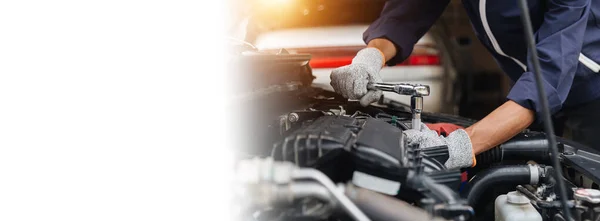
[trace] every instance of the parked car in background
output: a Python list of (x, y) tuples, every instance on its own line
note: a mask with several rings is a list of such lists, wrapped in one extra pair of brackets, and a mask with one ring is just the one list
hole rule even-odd
[[(378, 17), (385, 1), (354, 0), (350, 1), (316, 1), (286, 0), (286, 5), (277, 7), (277, 13), (266, 13), (262, 11), (257, 17), (250, 21), (250, 27), (262, 27), (260, 31), (250, 28), (252, 35), (247, 39), (260, 50), (277, 50), (284, 48), (291, 53), (307, 53), (312, 54), (311, 66), (315, 77), (314, 85), (327, 90), (333, 90), (329, 83), (332, 69), (349, 64), (358, 51), (366, 46), (362, 38), (363, 33), (374, 20)], [(452, 113), (455, 111), (456, 102), (454, 98), (454, 82), (456, 75), (450, 60), (445, 58), (447, 49), (438, 41), (442, 36), (437, 36), (430, 31), (418, 41), (410, 57), (402, 63), (395, 66), (385, 66), (380, 73), (385, 83), (416, 83), (430, 85), (432, 89), (430, 96), (424, 99), (424, 111)], [(406, 104), (410, 104), (410, 98), (385, 91), (384, 97)]]

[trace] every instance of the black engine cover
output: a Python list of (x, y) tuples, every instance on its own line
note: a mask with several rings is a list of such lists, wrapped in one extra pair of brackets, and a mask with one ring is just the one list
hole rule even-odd
[[(289, 161), (303, 167), (313, 167), (319, 169), (327, 175), (335, 182), (345, 182), (352, 180), (357, 185), (368, 188), (369, 185), (379, 187), (388, 185), (397, 186), (405, 182), (409, 173), (417, 174), (424, 171), (429, 174), (431, 178), (454, 188), (460, 184), (460, 173), (454, 172), (446, 173), (443, 164), (447, 159), (448, 155), (447, 147), (443, 146), (423, 150), (405, 145), (403, 134), (401, 129), (390, 124), (384, 120), (368, 117), (355, 118), (346, 116), (323, 116), (305, 124), (285, 137), (280, 143), (276, 144), (273, 150), (273, 155), (276, 160)], [(387, 188), (387, 193), (393, 195), (391, 190), (396, 188)]]
[(283, 141), (276, 145), (275, 150), (275, 157), (281, 160), (293, 162), (300, 166), (309, 167), (314, 165), (318, 159), (333, 150), (340, 149), (348, 151), (363, 149), (361, 152), (368, 152), (374, 155), (377, 160), (381, 160), (386, 164), (391, 164), (402, 165), (405, 150), (404, 147), (402, 130), (383, 121), (373, 118), (359, 119), (343, 116), (323, 116), (307, 124), (285, 137)]

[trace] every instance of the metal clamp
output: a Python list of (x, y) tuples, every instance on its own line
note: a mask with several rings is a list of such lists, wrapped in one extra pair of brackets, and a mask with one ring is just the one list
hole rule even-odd
[(397, 93), (398, 94), (411, 96), (411, 109), (413, 117), (412, 120), (412, 129), (419, 129), (421, 122), (421, 114), (423, 110), (423, 96), (430, 96), (430, 87), (427, 85), (416, 84), (400, 83), (396, 84), (382, 83), (372, 83), (367, 86), (368, 89), (374, 90), (378, 90)]

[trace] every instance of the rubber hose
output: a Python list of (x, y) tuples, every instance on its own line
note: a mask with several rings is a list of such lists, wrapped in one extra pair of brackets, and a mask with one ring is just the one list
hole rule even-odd
[(476, 157), (476, 161), (478, 166), (485, 165), (493, 164), (494, 163), (501, 162), (503, 158), (502, 152), (502, 148), (500, 147), (495, 147), (493, 148), (488, 150), (484, 152), (477, 155)]
[(373, 220), (398, 221), (431, 220), (440, 221), (445, 219), (432, 216), (423, 209), (413, 206), (403, 201), (365, 189), (357, 187), (351, 184), (348, 184), (345, 189), (345, 194), (364, 212)]
[(547, 141), (544, 134), (538, 133), (528, 133), (526, 134), (521, 134), (504, 143), (499, 146), (484, 152), (476, 156), (477, 164), (480, 165), (487, 165), (501, 162), (504, 160), (532, 160), (542, 164), (546, 164), (550, 163), (550, 154)]
[[(505, 166), (495, 167), (481, 172), (473, 177), (469, 182), (471, 189), (469, 190), (467, 198), (469, 205), (474, 206), (485, 191), (498, 185), (512, 185), (535, 184), (539, 181), (539, 171), (530, 172), (532, 167), (537, 170), (538, 166), (522, 165), (512, 165), (510, 166)], [(532, 174), (534, 174), (537, 172), (538, 176), (532, 179)]]

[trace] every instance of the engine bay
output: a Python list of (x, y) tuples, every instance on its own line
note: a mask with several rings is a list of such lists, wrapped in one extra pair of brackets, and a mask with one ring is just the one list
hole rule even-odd
[[(257, 53), (243, 62), (248, 66), (238, 65), (248, 78), (256, 82), (232, 107), (237, 113), (237, 127), (244, 136), (237, 148), (237, 216), (242, 220), (478, 220), (564, 220), (553, 170), (560, 169), (563, 173), (568, 192), (568, 206), (576, 220), (599, 220), (600, 202), (599, 180), (600, 156), (596, 151), (571, 141), (557, 137), (562, 168), (553, 168), (546, 135), (542, 132), (527, 130), (510, 140), (477, 156), (477, 166), (458, 170), (449, 170), (443, 165), (448, 159), (448, 146), (423, 149), (416, 145), (408, 145), (402, 133), (415, 125), (415, 105), (395, 103), (383, 98), (377, 103), (364, 107), (356, 101), (349, 101), (334, 93), (310, 86), (311, 73), (305, 55), (290, 55), (283, 50), (278, 54), (269, 54), (267, 59), (256, 59)], [(418, 111), (419, 121), (426, 124), (449, 123), (463, 127), (471, 126), (475, 120), (438, 113), (430, 113)], [(260, 79), (269, 79), (268, 84)]]

